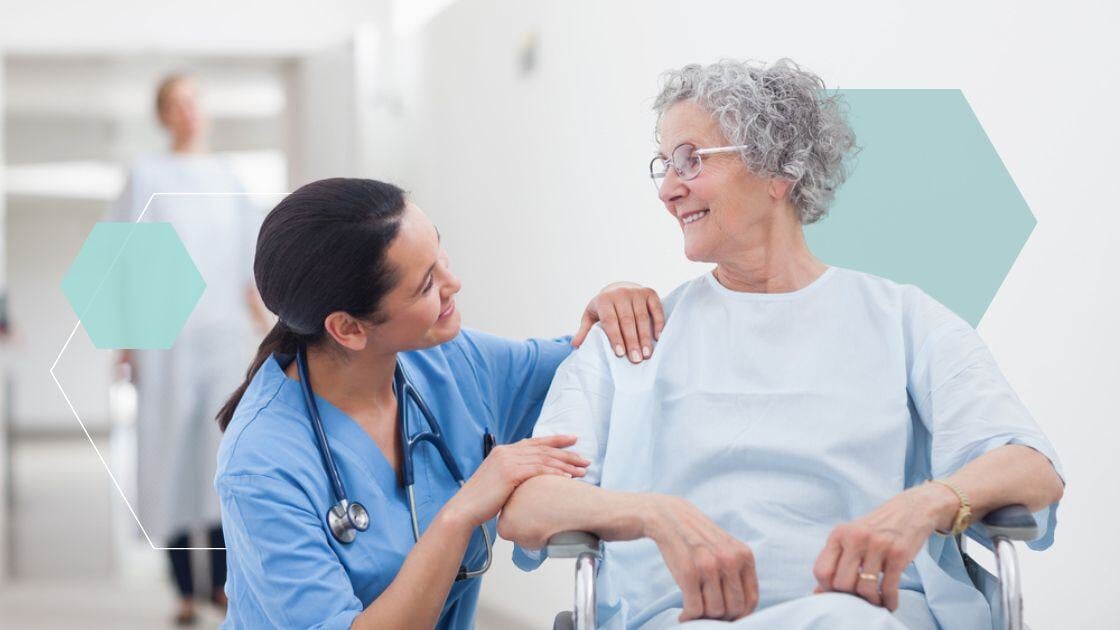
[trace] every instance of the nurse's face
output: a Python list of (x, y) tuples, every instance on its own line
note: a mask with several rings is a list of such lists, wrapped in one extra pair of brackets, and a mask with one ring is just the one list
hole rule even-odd
[[(733, 259), (746, 248), (748, 235), (769, 218), (776, 206), (768, 191), (769, 180), (751, 173), (736, 152), (702, 156), (702, 172), (691, 180), (682, 180), (673, 169), (669, 169), (659, 190), (659, 198), (683, 231), (685, 255), (689, 260), (718, 263)], [(677, 146), (688, 143), (699, 149), (722, 147), (732, 145), (724, 136), (710, 113), (699, 104), (689, 101), (683, 101), (670, 107), (662, 116), (658, 130), (660, 139), (659, 151), (660, 157), (671, 156)]]
[(438, 231), (425, 214), (414, 204), (407, 202), (397, 236), (391, 244), (387, 253), (388, 262), (398, 273), (398, 283), (382, 300), (379, 311), (382, 321), (370, 329), (371, 340), (379, 350), (397, 352), (429, 347), (449, 341), (459, 333), (461, 321), (453, 296), (462, 288), (459, 281), (449, 268), (449, 260), (441, 245)]

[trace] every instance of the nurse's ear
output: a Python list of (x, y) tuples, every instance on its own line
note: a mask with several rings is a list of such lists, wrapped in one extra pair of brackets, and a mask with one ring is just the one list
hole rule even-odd
[(366, 327), (360, 320), (343, 311), (334, 311), (324, 319), (324, 327), (328, 335), (337, 343), (348, 350), (359, 351), (365, 348), (369, 339)]

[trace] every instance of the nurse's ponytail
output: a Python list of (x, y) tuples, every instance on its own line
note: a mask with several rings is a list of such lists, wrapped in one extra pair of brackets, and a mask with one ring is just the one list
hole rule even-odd
[(310, 346), (325, 342), (324, 319), (333, 312), (344, 311), (355, 317), (374, 320), (381, 300), (396, 284), (397, 278), (385, 255), (397, 233), (406, 202), (404, 192), (391, 184), (365, 179), (333, 178), (310, 183), (289, 194), (266, 217), (259, 232), (253, 273), (264, 305), (280, 319), (262, 341), (242, 383), (215, 417), (222, 431), (228, 427), (245, 392), (259, 369), (275, 354), (294, 354), (300, 343)]
[(277, 353), (286, 354), (293, 354), (298, 344), (298, 336), (286, 326), (283, 322), (279, 320), (263, 339), (255, 356), (248, 369), (245, 380), (235, 391), (216, 416), (220, 429), (224, 432), (232, 418), (236, 409), (252, 379), (263, 364), (272, 356)]

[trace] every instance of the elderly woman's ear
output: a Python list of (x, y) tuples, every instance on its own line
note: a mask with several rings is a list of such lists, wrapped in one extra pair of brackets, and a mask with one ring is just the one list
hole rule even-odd
[(793, 184), (793, 182), (785, 179), (777, 178), (769, 178), (768, 192), (771, 197), (776, 200), (786, 199)]

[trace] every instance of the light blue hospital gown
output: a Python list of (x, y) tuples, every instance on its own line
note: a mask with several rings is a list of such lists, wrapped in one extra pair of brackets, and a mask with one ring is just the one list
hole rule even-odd
[[(324, 515), (335, 502), (298, 382), (285, 375), (281, 362), (292, 357), (270, 357), (251, 381), (222, 440), (215, 483), (220, 497), (228, 560), (227, 594), (231, 603), (224, 628), (349, 628), (355, 617), (390, 585), (414, 544), (406, 496), (397, 475), (368, 434), (343, 412), (316, 394), (316, 400), (339, 472), (351, 500), (364, 504), (370, 515), (370, 527), (349, 544), (341, 544), (327, 532)], [(557, 367), (571, 350), (567, 339), (513, 341), (465, 329), (453, 340), (440, 346), (398, 355), (408, 375), (441, 426), (447, 444), (463, 474), (469, 477), (483, 461), (483, 434), (487, 427), (501, 445), (527, 437)], [(418, 520), (423, 531), (458, 487), (435, 451), (423, 445), (414, 451)], [(472, 629), (481, 581), (477, 578), (454, 583), (436, 627), (443, 629)], [(484, 540), (476, 529), (463, 561), (470, 568), (478, 568), (486, 558)], [(428, 429), (420, 413), (411, 407), (409, 435)], [(494, 522), (486, 524), (493, 538)]]
[(212, 482), (220, 435), (213, 417), (240, 382), (260, 337), (254, 332), (246, 293), (254, 285), (252, 260), (262, 215), (245, 194), (228, 160), (220, 156), (163, 154), (142, 155), (129, 168), (127, 183), (109, 213), (109, 220), (134, 222), (141, 218), (144, 223), (170, 222), (205, 282), (205, 290), (169, 349), (142, 349), (134, 352), (138, 397), (137, 514), (149, 535), (161, 545), (183, 533), (216, 527), (220, 518), (219, 503)]
[[(665, 493), (686, 498), (755, 552), (761, 598), (757, 612), (734, 624), (736, 628), (991, 628), (990, 606), (969, 581), (954, 540), (933, 536), (903, 575), (900, 609), (893, 615), (848, 594), (810, 595), (815, 584), (811, 569), (833, 527), (864, 515), (907, 488), (930, 478), (944, 478), (977, 456), (1006, 444), (1030, 445), (1058, 465), (1054, 450), (1002, 376), (991, 355), (972, 327), (918, 289), (850, 270), (831, 267), (807, 288), (782, 294), (730, 292), (709, 273), (681, 286), (664, 301), (669, 318), (652, 359), (637, 366), (615, 360), (600, 329), (558, 369), (534, 434), (573, 433), (581, 439), (573, 448), (594, 461), (585, 480), (618, 491)], [(654, 542), (647, 540), (608, 543), (599, 576), (600, 620), (608, 628), (660, 627), (676, 623), (683, 599)], [(1030, 545), (1038, 550), (1052, 544), (1055, 504), (1037, 514), (1045, 533)], [(540, 562), (540, 553), (517, 549), (514, 561), (527, 570)], [(698, 621), (687, 627), (728, 626), (726, 622)]]

